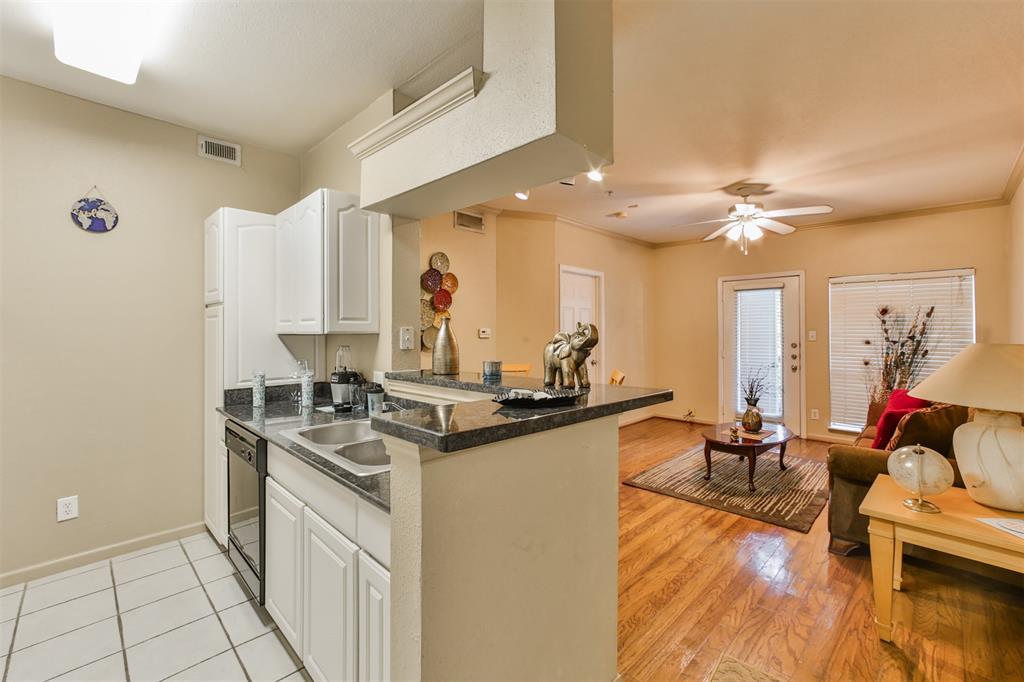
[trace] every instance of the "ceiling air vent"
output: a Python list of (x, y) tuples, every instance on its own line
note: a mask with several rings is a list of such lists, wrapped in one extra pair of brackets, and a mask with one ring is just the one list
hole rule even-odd
[(198, 141), (198, 153), (200, 157), (221, 161), (237, 166), (241, 166), (241, 145), (221, 140), (211, 138), (203, 136), (199, 136)]
[(480, 234), (484, 234), (484, 221), (482, 216), (462, 211), (456, 211), (453, 213), (454, 219), (454, 227), (462, 229)]

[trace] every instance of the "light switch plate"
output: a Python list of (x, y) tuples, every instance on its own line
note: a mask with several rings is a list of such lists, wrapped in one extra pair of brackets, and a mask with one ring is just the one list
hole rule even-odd
[(478, 328), (478, 338), (483, 339), (491, 339), (491, 328)]
[(816, 331), (812, 330), (808, 330), (808, 341), (816, 341), (817, 337)]
[(400, 350), (413, 350), (413, 328), (408, 326), (400, 327)]
[(821, 419), (820, 418), (820, 413), (818, 409), (811, 409), (810, 412), (810, 419), (815, 420)]
[(57, 521), (60, 522), (76, 518), (79, 516), (78, 507), (78, 495), (61, 498), (57, 499)]

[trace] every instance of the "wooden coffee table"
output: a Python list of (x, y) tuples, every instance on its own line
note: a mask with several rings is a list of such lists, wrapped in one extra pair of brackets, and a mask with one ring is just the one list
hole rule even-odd
[(757, 456), (779, 445), (779, 464), (781, 470), (786, 470), (784, 459), (787, 442), (796, 436), (786, 426), (777, 424), (764, 424), (763, 431), (773, 432), (761, 439), (745, 438), (742, 427), (739, 427), (739, 440), (732, 440), (730, 433), (731, 428), (739, 426), (735, 423), (731, 422), (708, 427), (701, 432), (705, 440), (704, 452), (707, 468), (704, 480), (711, 480), (711, 451), (715, 450), (746, 457), (748, 461), (748, 487), (751, 492), (755, 492), (754, 475)]

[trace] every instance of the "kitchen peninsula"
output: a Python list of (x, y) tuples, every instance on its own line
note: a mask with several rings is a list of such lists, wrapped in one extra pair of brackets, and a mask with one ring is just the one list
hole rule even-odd
[(596, 385), (573, 406), (535, 409), (504, 407), (492, 401), (493, 395), (509, 388), (542, 388), (541, 380), (516, 377), (489, 384), (473, 373), (439, 378), (427, 372), (388, 373), (388, 393), (434, 405), (372, 418), (372, 427), (382, 434), (391, 462), (391, 672), (394, 679), (565, 679), (612, 680), (616, 678), (618, 507), (618, 414), (672, 400), (671, 390)]

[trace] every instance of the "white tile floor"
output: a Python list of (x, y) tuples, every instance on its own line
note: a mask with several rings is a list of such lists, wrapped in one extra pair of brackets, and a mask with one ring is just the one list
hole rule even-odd
[(230, 562), (210, 536), (204, 533), (179, 541), (169, 542), (16, 586), (0, 589), (0, 670), (3, 682), (33, 682), (54, 679), (71, 681), (136, 682), (165, 680), (196, 681), (300, 682), (309, 678), (266, 614), (250, 600)]

